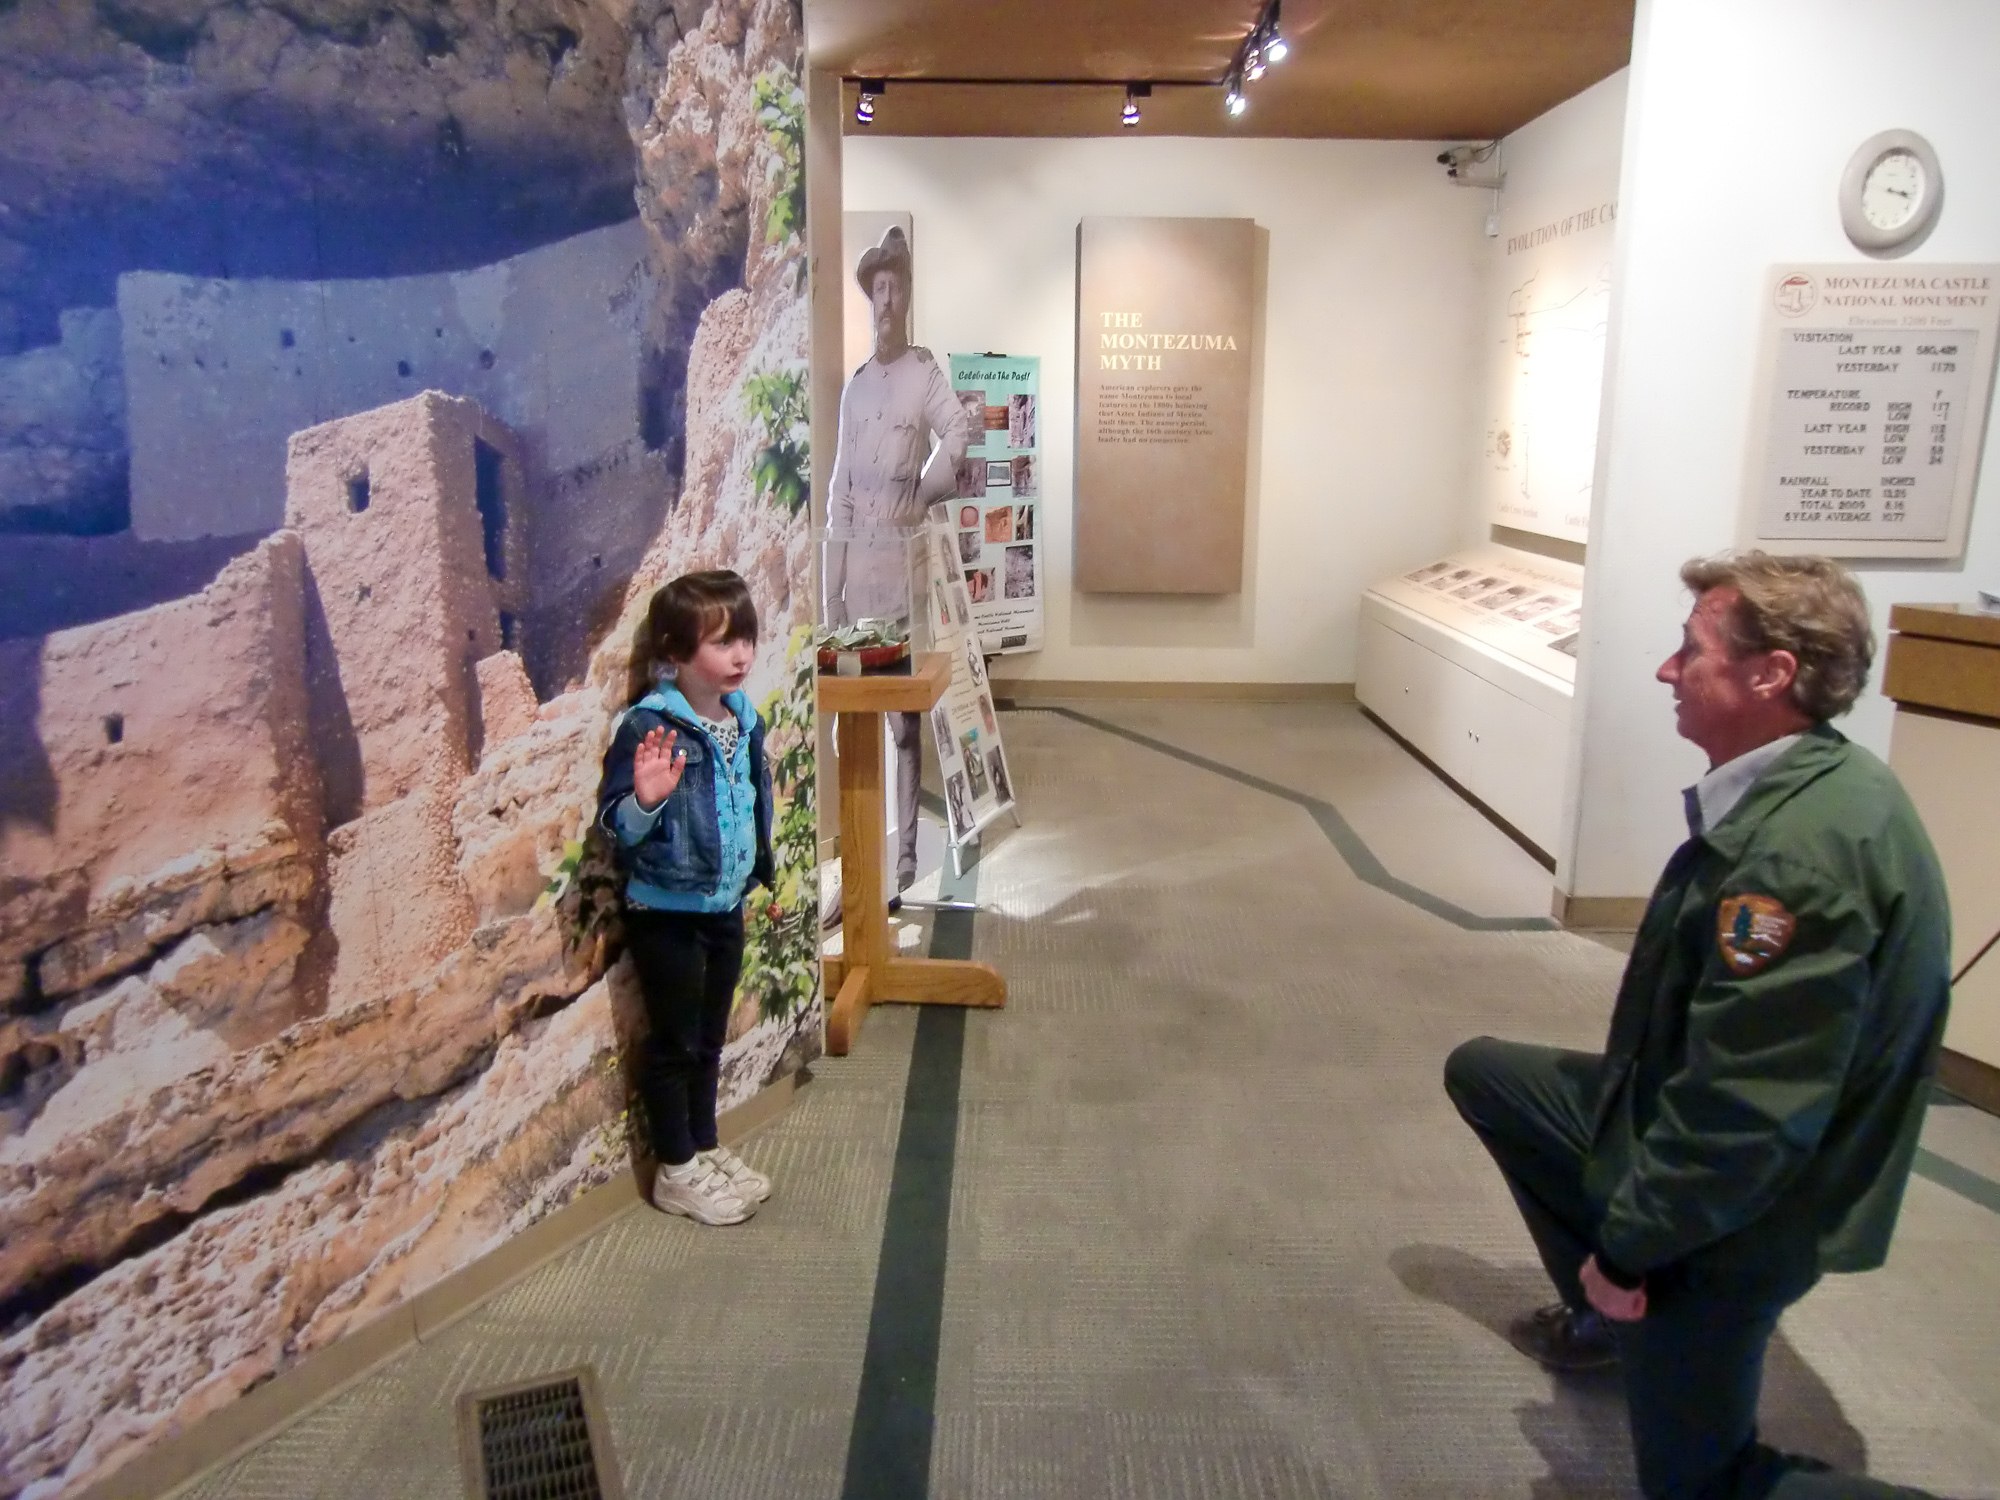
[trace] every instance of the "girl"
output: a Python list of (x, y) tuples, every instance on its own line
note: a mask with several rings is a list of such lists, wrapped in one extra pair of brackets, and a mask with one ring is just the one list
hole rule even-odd
[[(613, 842), (624, 876), (624, 927), (650, 1021), (638, 1081), (657, 1165), (650, 1195), (655, 1207), (711, 1225), (741, 1223), (771, 1194), (771, 1183), (717, 1141), (716, 1112), (719, 1060), (744, 953), (744, 895), (752, 882), (773, 886), (771, 783), (765, 761), (763, 726), (741, 689), (753, 662), (759, 623), (745, 581), (729, 570), (684, 574), (658, 591), (650, 602), (642, 647), (634, 652), (632, 706), (621, 715), (606, 755), (598, 800), (598, 822)], [(648, 690), (654, 660), (669, 668), (672, 679)]]

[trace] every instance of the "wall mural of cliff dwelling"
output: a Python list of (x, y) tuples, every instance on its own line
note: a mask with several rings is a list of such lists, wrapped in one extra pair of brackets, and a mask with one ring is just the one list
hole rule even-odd
[(0, 1497), (76, 1491), (629, 1167), (621, 1054), (637, 1020), (606, 870), (586, 833), (598, 769), (646, 598), (677, 572), (730, 565), (748, 577), (766, 627), (750, 690), (768, 722), (779, 801), (780, 890), (751, 898), (751, 945), (724, 1067), (725, 1108), (795, 1071), (819, 1049), (804, 399), (807, 342), (799, 0), (0, 0)]

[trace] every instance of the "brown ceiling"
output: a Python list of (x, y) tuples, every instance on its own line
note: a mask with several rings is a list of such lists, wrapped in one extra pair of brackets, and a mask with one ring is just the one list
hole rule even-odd
[[(1292, 55), (1249, 89), (1250, 110), (1237, 120), (1225, 117), (1219, 88), (1156, 88), (1135, 134), (1480, 140), (1504, 134), (1623, 66), (1629, 58), (1634, 0), (1283, 0), (1283, 27)], [(1037, 88), (932, 84), (890, 88), (870, 129), (890, 135), (1118, 135), (1121, 82), (1134, 79), (1219, 80), (1260, 11), (1260, 0), (805, 0), (811, 65), (850, 77), (1105, 80), (1106, 88)], [(846, 89), (847, 129), (853, 134), (854, 87)]]

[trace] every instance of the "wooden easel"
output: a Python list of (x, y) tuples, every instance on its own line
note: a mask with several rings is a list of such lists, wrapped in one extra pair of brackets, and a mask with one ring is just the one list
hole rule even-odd
[(837, 714), (842, 892), (842, 957), (824, 961), (825, 991), (835, 996), (827, 1021), (827, 1051), (832, 1056), (846, 1056), (870, 1006), (884, 1001), (992, 1007), (1005, 1005), (1006, 982), (992, 966), (971, 961), (904, 958), (892, 952), (883, 877), (885, 816), (884, 784), (884, 714), (927, 711), (943, 697), (950, 680), (950, 657), (943, 653), (919, 653), (909, 673), (839, 677), (823, 674), (818, 679), (819, 712)]

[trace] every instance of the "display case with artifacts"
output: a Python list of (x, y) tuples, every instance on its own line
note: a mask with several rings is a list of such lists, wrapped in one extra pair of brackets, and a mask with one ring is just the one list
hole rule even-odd
[(1378, 582), (1363, 594), (1356, 669), (1356, 696), (1364, 708), (1540, 852), (1552, 850), (1558, 837), (1577, 649), (1581, 636), (1582, 565), (1490, 543), (1452, 553)]
[(847, 675), (908, 669), (912, 652), (929, 648), (931, 637), (924, 605), (930, 588), (925, 550), (929, 532), (922, 525), (907, 527), (823, 528), (815, 533), (822, 593), (815, 640), (819, 671)]

